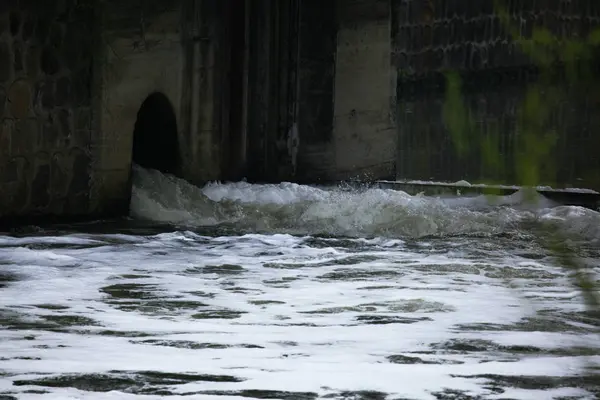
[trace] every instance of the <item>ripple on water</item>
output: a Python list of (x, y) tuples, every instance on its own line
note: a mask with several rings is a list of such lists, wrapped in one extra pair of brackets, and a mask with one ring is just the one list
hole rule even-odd
[(233, 344), (211, 343), (204, 343), (192, 341), (178, 340), (167, 340), (147, 339), (149, 340), (133, 341), (130, 343), (139, 344), (143, 344), (157, 346), (172, 347), (176, 348), (197, 350), (206, 349), (234, 349), (238, 348), (249, 349), (263, 349), (266, 347), (253, 344)]
[(176, 394), (168, 387), (200, 382), (225, 382), (229, 383), (242, 382), (243, 379), (227, 375), (214, 375), (179, 373), (168, 373), (156, 371), (122, 372), (118, 371), (111, 371), (105, 374), (69, 374), (33, 379), (12, 381), (14, 386), (36, 386), (50, 388), (72, 388), (88, 392), (104, 392), (117, 391), (145, 395), (163, 395), (167, 396)]
[(185, 274), (208, 274), (225, 275), (223, 276), (232, 275), (236, 275), (244, 273), (246, 270), (242, 266), (238, 265), (226, 264), (221, 265), (208, 265), (203, 267), (199, 267), (189, 268), (184, 271)]
[[(173, 232), (111, 241), (100, 234), (94, 238), (105, 247), (52, 247), (51, 263), (45, 250), (29, 249), (15, 276), (16, 267), (0, 272), (0, 324), (0, 369), (9, 372), (0, 381), (0, 395), (19, 397), (33, 391), (94, 398), (111, 391), (137, 396), (197, 396), (293, 399), (457, 399), (532, 398), (534, 393), (549, 396), (550, 390), (584, 388), (590, 396), (597, 388), (584, 370), (576, 368), (582, 358), (600, 358), (600, 346), (589, 339), (599, 327), (597, 315), (582, 310), (575, 295), (560, 293), (568, 282), (561, 270), (549, 264), (549, 258), (510, 253), (515, 248), (527, 249), (532, 246), (495, 237), (415, 240), (408, 244), (400, 240), (293, 237), (289, 235), (202, 236), (189, 232)], [(511, 280), (520, 284), (531, 303), (521, 304)], [(81, 267), (62, 268), (60, 262)]]

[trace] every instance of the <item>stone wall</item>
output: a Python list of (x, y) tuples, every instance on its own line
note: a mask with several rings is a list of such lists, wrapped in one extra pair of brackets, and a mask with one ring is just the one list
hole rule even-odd
[(6, 0), (0, 2), (0, 218), (4, 219), (26, 215), (44, 214), (77, 215), (88, 213), (91, 163), (90, 145), (92, 112), (90, 88), (92, 68), (92, 27), (94, 23), (93, 1), (21, 2)]
[[(564, 186), (569, 185), (600, 188), (600, 157), (595, 149), (600, 145), (597, 93), (598, 83), (592, 76), (573, 84), (568, 82), (559, 68), (550, 78), (543, 77), (543, 71), (524, 53), (505, 28), (492, 1), (393, 0), (393, 62), (398, 74), (397, 98), (399, 134), (397, 176), (401, 179), (496, 181), (506, 183), (520, 183), (518, 160), (532, 156), (534, 151), (527, 151), (522, 141), (524, 133), (517, 128), (525, 100), (537, 95), (543, 100), (557, 98), (549, 109), (549, 118), (540, 131), (557, 134), (557, 139), (540, 176), (542, 183)], [(600, 25), (600, 1), (546, 1), (503, 2), (517, 37), (529, 38), (535, 28), (547, 28), (558, 38), (585, 38), (593, 28)], [(458, 71), (463, 84), (463, 100), (475, 132), (463, 132), (471, 150), (459, 156), (443, 115), (446, 86), (445, 74), (449, 71)], [(498, 162), (487, 164), (479, 143), (485, 139), (501, 157)]]
[[(398, 178), (456, 180), (491, 180), (517, 184), (516, 161), (524, 156), (517, 127), (521, 103), (531, 92), (524, 89), (539, 79), (541, 73), (504, 30), (491, 1), (453, 0), (342, 0), (323, 2), (312, 0), (155, 0), (128, 2), (113, 0), (72, 0), (37, 2), (6, 0), (0, 3), (0, 219), (33, 215), (95, 216), (127, 213), (130, 192), (132, 144), (141, 105), (155, 92), (173, 113), (180, 158), (177, 174), (199, 185), (211, 180), (248, 178), (254, 181), (295, 181), (309, 183), (346, 179)], [(559, 137), (552, 154), (553, 164), (544, 165), (542, 180), (598, 188), (600, 116), (596, 94), (600, 88), (594, 76), (570, 85), (559, 72), (544, 80), (535, 93), (545, 99), (561, 91), (546, 127), (554, 129)], [(537, 25), (550, 28), (559, 37), (583, 37), (600, 24), (600, 2), (568, 0), (508, 2), (508, 14), (519, 36), (528, 37)], [(459, 158), (443, 117), (447, 70), (459, 72), (464, 84), (463, 96), (471, 123), (502, 155), (500, 162), (488, 166), (477, 149)]]

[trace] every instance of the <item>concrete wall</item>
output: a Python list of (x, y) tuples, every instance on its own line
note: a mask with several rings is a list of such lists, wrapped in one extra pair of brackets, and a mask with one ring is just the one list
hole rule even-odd
[(98, 14), (101, 40), (96, 50), (95, 69), (97, 75), (94, 86), (98, 116), (94, 127), (96, 132), (92, 141), (92, 151), (94, 162), (92, 196), (92, 210), (99, 212), (110, 209), (127, 207), (130, 194), (129, 186), (134, 126), (140, 106), (150, 94), (157, 91), (165, 94), (173, 105), (178, 120), (180, 120), (183, 53), (181, 49), (181, 2), (176, 0), (162, 1), (126, 2), (108, 0), (98, 4)]
[(301, 1), (291, 0), (283, 2), (279, 0), (248, 0), (248, 17), (247, 56), (248, 68), (247, 72), (246, 123), (247, 162), (245, 177), (253, 181), (273, 182), (293, 179), (295, 168), (294, 148), (292, 137), (297, 122), (298, 74), (299, 17)]
[(395, 170), (396, 156), (395, 94), (396, 72), (391, 66), (391, 0), (338, 0), (338, 22), (334, 109), (335, 178), (340, 179), (358, 178), (362, 179), (393, 178)]
[(90, 147), (92, 112), (90, 85), (92, 69), (92, 54), (89, 50), (93, 44), (94, 11), (92, 1), (34, 2), (0, 1), (0, 217), (6, 218), (20, 215), (53, 214), (70, 215), (88, 213), (89, 206), (91, 158)]
[[(95, 165), (92, 196), (96, 210), (127, 206), (130, 193), (130, 171), (134, 128), (141, 105), (150, 94), (157, 92), (165, 95), (171, 103), (176, 119), (180, 163), (177, 174), (194, 183), (201, 184), (208, 181), (222, 179), (224, 172), (224, 157), (229, 145), (226, 141), (227, 119), (226, 115), (228, 78), (227, 6), (218, 0), (157, 0), (135, 3), (107, 0), (101, 6), (102, 43), (97, 58), (99, 105), (99, 119), (95, 128), (102, 134), (95, 136), (93, 145)], [(164, 152), (163, 157), (173, 156)], [(169, 110), (156, 110), (163, 113)]]
[(304, 182), (333, 181), (348, 179), (381, 179), (394, 177), (396, 161), (396, 143), (395, 98), (396, 72), (391, 66), (391, 0), (341, 0), (325, 2), (303, 0), (301, 12), (300, 50), (299, 137), (298, 170), (295, 179)]
[[(543, 125), (539, 119), (528, 122), (530, 127), (540, 125), (540, 132), (557, 134), (555, 144), (540, 172), (541, 183), (600, 188), (600, 157), (595, 149), (600, 145), (597, 91), (600, 87), (596, 78), (590, 77), (576, 83), (566, 81), (559, 68), (553, 76), (546, 78), (535, 64), (510, 37), (491, 2), (394, 0), (393, 5), (393, 62), (398, 74), (398, 177), (402, 179), (494, 181), (505, 183), (520, 183), (518, 159), (532, 157), (535, 149), (527, 150), (522, 141), (524, 134), (517, 127), (526, 96), (538, 96), (549, 105), (549, 118)], [(600, 26), (600, 2), (591, 1), (506, 2), (509, 16), (518, 36), (528, 38), (535, 28), (548, 28), (559, 38), (586, 38), (592, 28)], [(462, 132), (471, 150), (460, 157), (457, 152), (443, 116), (446, 85), (444, 73), (449, 70), (458, 71), (463, 83), (464, 101), (476, 133)], [(487, 165), (479, 142), (489, 139), (495, 152), (501, 155), (498, 163)]]
[[(58, 2), (20, 2), (0, 1), (0, 218), (37, 215), (105, 215), (126, 213), (130, 196), (132, 149), (138, 119), (141, 106), (152, 93), (164, 95), (175, 115), (179, 175), (199, 185), (211, 180), (294, 181), (308, 183), (340, 180), (394, 178), (460, 180), (494, 179), (515, 184), (515, 160), (520, 157), (515, 124), (526, 84), (536, 81), (540, 75), (502, 28), (491, 2), (459, 0), (340, 0), (325, 2), (312, 0), (154, 0), (127, 2), (112, 0), (66, 0)], [(543, 97), (556, 89), (565, 89), (549, 122), (560, 138), (553, 157), (558, 168), (546, 165), (543, 179), (591, 187), (600, 187), (598, 144), (597, 81), (591, 78), (570, 86), (557, 74), (538, 88)], [(498, 133), (496, 147), (502, 152), (501, 167), (487, 168), (477, 150), (460, 159), (454, 150), (443, 116), (444, 71), (459, 70), (466, 85), (464, 95), (473, 122), (485, 134)], [(600, 2), (557, 1), (510, 3), (509, 14), (524, 37), (536, 26), (547, 26), (560, 35), (570, 37), (582, 36), (600, 23)]]
[(0, 219), (59, 216), (68, 217), (118, 215), (127, 213), (131, 191), (132, 145), (140, 108), (150, 94), (159, 93), (166, 97), (175, 114), (180, 160), (178, 175), (199, 184), (226, 176), (230, 143), (228, 132), (230, 31), (232, 10), (219, 0), (155, 0), (132, 2), (109, 0), (68, 0), (59, 2), (33, 2), (1, 1), (0, 8), (0, 191)]

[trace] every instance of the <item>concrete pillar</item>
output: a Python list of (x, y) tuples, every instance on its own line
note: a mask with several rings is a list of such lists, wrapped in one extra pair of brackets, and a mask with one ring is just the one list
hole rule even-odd
[(180, 121), (183, 54), (181, 50), (181, 27), (182, 0), (164, 0), (152, 2), (135, 3), (131, 4), (112, 0), (99, 1), (96, 23), (94, 70), (92, 89), (95, 113), (91, 149), (93, 162), (92, 173), (92, 210), (98, 214), (109, 213), (115, 214), (127, 212), (130, 194), (130, 180), (133, 134), (138, 112), (145, 99), (155, 91), (165, 95), (172, 104), (178, 121)]
[(337, 0), (338, 25), (335, 76), (334, 136), (336, 179), (366, 178), (370, 179), (391, 178), (395, 176), (397, 130), (395, 117), (396, 111), (396, 73), (391, 64), (391, 0)]
[(333, 128), (335, 62), (337, 41), (336, 10), (336, 1), (301, 0), (299, 29), (298, 108), (297, 135), (295, 139), (297, 161), (294, 178), (298, 182), (312, 183), (329, 180), (335, 176), (336, 164), (334, 149)]
[(287, 180), (293, 177), (295, 162), (293, 143), (297, 113), (298, 29), (298, 14), (299, 0), (282, 1), (278, 0), (249, 0), (248, 60), (247, 113), (247, 151), (248, 157), (247, 178), (254, 181), (272, 181)]
[(182, 41), (184, 58), (181, 94), (181, 125), (182, 176), (191, 182), (200, 185), (208, 181), (221, 179), (223, 174), (223, 152), (227, 145), (226, 140), (228, 121), (229, 56), (227, 34), (229, 27), (229, 21), (227, 17), (228, 4), (219, 0), (184, 0)]

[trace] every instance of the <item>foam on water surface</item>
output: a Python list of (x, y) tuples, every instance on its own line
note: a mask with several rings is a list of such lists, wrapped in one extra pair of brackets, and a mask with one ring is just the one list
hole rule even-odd
[(573, 207), (527, 207), (512, 200), (511, 205), (487, 206), (479, 199), (469, 203), (420, 197), (386, 190), (327, 190), (290, 184), (271, 185), (215, 184), (199, 189), (158, 173), (137, 169), (133, 204), (134, 215), (180, 226), (154, 234), (71, 232), (24, 237), (0, 236), (0, 395), (18, 398), (103, 399), (155, 398), (400, 399), (595, 398), (600, 390), (587, 366), (600, 362), (597, 316), (587, 312), (568, 275), (525, 227), (534, 222), (554, 224), (578, 237), (577, 255), (597, 273), (598, 213)]

